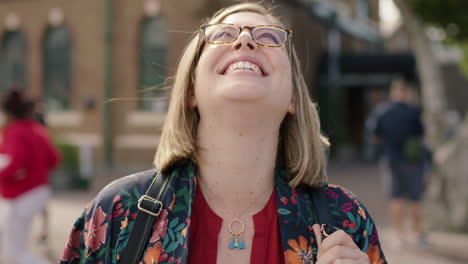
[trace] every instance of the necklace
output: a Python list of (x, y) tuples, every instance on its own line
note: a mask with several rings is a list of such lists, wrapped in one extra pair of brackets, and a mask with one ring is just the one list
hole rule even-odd
[[(245, 230), (245, 225), (243, 221), (239, 217), (243, 215), (265, 192), (261, 192), (258, 196), (253, 199), (240, 213), (234, 215), (234, 211), (230, 208), (230, 214), (234, 217), (228, 223), (228, 229), (231, 237), (229, 241), (228, 248), (231, 249), (244, 249), (246, 248), (243, 234)], [(213, 192), (209, 189), (208, 185), (205, 183), (206, 188), (212, 197), (216, 197)]]

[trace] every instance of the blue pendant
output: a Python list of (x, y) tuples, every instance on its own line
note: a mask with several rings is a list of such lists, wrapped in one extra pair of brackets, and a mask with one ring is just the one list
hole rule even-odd
[(238, 248), (241, 249), (245, 249), (246, 248), (244, 243), (242, 239), (240, 239), (239, 246)]
[(242, 239), (243, 238), (239, 238), (233, 237), (233, 239), (232, 237), (228, 246), (229, 249), (236, 249), (234, 248), (242, 249), (246, 249), (245, 244)]
[[(231, 235), (231, 238), (229, 243), (228, 248), (233, 249), (237, 248), (240, 249), (246, 249), (245, 244), (243, 240), (242, 235), (244, 231), (245, 226), (243, 222), (239, 219), (236, 217), (230, 221), (228, 225), (229, 231)], [(233, 223), (238, 223), (241, 227), (239, 231), (238, 229), (235, 233), (232, 228)]]
[(228, 247), (231, 249), (234, 249), (235, 247), (234, 239), (232, 237)]

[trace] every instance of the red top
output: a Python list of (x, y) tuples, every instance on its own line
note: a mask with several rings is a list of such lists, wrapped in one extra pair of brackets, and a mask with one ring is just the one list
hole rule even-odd
[[(222, 225), (223, 220), (210, 208), (206, 201), (200, 188), (196, 188), (196, 193), (194, 202), (192, 208), (192, 213), (190, 227), (188, 263), (193, 264), (215, 264), (217, 256), (218, 235)], [(256, 213), (253, 217), (255, 231), (252, 244), (251, 259), (251, 263), (285, 264), (284, 259), (279, 230), (275, 191), (273, 191), (266, 205), (260, 212)], [(234, 250), (243, 250), (241, 249), (231, 249)]]
[(2, 197), (12, 199), (30, 190), (42, 185), (48, 184), (49, 181), (48, 176), (50, 170), (59, 164), (60, 159), (60, 155), (50, 140), (46, 128), (34, 120), (17, 120), (9, 123), (3, 128), (2, 135), (2, 141), (0, 145), (0, 153), (3, 161), (10, 160), (4, 164), (0, 164), (0, 194)]

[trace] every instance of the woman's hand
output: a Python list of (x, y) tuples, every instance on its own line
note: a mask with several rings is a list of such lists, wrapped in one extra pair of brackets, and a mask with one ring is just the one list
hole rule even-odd
[(317, 239), (318, 247), (317, 260), (316, 264), (369, 264), (370, 262), (368, 257), (366, 253), (362, 252), (347, 233), (342, 230), (338, 230), (326, 238), (322, 238), (322, 233), (318, 224), (313, 225), (313, 229)]

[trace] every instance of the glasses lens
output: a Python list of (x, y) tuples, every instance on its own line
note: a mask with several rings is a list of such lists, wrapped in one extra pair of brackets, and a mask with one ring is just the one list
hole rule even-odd
[(288, 34), (285, 30), (279, 28), (267, 27), (256, 27), (252, 32), (253, 37), (257, 43), (267, 46), (277, 47), (282, 45), (286, 42)]
[(229, 25), (224, 25), (221, 24), (217, 25), (208, 25), (205, 29), (205, 36), (206, 40), (208, 43), (217, 44), (228, 43), (234, 41), (237, 37), (239, 33), (239, 28)]

